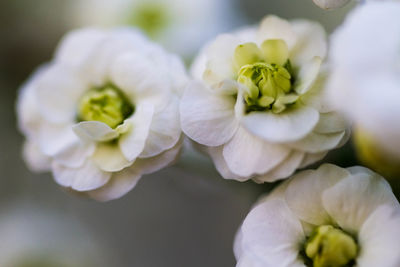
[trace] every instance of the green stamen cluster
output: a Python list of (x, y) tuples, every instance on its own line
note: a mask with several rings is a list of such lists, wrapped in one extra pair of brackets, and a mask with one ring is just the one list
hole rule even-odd
[(118, 88), (111, 84), (109, 84), (103, 87), (92, 89), (86, 92), (81, 99), (78, 108), (78, 119), (81, 121), (99, 121), (106, 124), (112, 128), (115, 128), (119, 125), (134, 112), (134, 107), (123, 93)]
[(341, 230), (330, 225), (324, 225), (315, 229), (312, 235), (307, 241), (305, 245), (305, 254), (312, 262), (314, 267), (349, 267), (354, 265), (358, 251), (358, 247), (353, 237)]
[(282, 40), (266, 40), (259, 49), (255, 43), (249, 43), (240, 45), (236, 48), (234, 57), (236, 67), (238, 71), (237, 81), (245, 86), (246, 91), (244, 97), (247, 112), (256, 111), (272, 110), (272, 112), (277, 113), (283, 112), (288, 106), (295, 103), (299, 97), (293, 90), (293, 86), (294, 77), (288, 56), (289, 54), (286, 43)]

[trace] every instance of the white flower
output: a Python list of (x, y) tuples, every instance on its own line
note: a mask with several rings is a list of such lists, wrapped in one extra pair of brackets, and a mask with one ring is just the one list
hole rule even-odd
[(371, 2), (357, 8), (350, 14), (344, 23), (334, 34), (332, 38), (332, 49), (330, 55), (332, 73), (329, 84), (329, 99), (351, 119), (357, 125), (362, 128), (370, 135), (390, 154), (400, 156), (400, 106), (397, 101), (400, 97), (400, 30), (400, 2)]
[(308, 165), (322, 158), (328, 151), (337, 147), (347, 140), (346, 126), (344, 120), (322, 102), (325, 75), (321, 67), (327, 49), (324, 29), (318, 24), (303, 20), (289, 22), (274, 16), (269, 16), (264, 19), (258, 28), (250, 28), (231, 34), (221, 35), (204, 49), (193, 66), (192, 74), (198, 81), (192, 82), (186, 89), (181, 101), (181, 123), (183, 132), (196, 142), (206, 146), (205, 150), (210, 154), (218, 170), (224, 178), (243, 181), (252, 178), (259, 182), (269, 182), (288, 177), (297, 169)]
[(332, 9), (339, 8), (347, 4), (351, 0), (313, 0), (314, 3), (318, 6), (324, 9)]
[(74, 0), (70, 2), (71, 8), (70, 15), (73, 26), (114, 26), (129, 25), (138, 26), (154, 39), (160, 42), (169, 49), (174, 52), (188, 57), (194, 54), (203, 43), (217, 34), (224, 31), (228, 30), (232, 24), (238, 22), (238, 17), (234, 12), (232, 1), (228, 0), (121, 0)]
[(333, 165), (326, 164), (315, 170), (309, 170), (301, 172), (280, 186), (268, 196), (260, 200), (247, 216), (238, 233), (235, 243), (235, 254), (238, 261), (237, 267), (297, 267), (304, 266), (327, 267), (353, 266), (364, 267), (374, 267), (378, 266), (393, 267), (400, 267), (400, 205), (393, 194), (389, 185), (382, 177), (363, 167), (354, 167), (343, 169)]
[(181, 143), (181, 135), (178, 106), (180, 91), (186, 85), (187, 79), (182, 62), (176, 57), (167, 53), (160, 47), (150, 42), (139, 33), (128, 29), (105, 31), (93, 29), (83, 29), (68, 34), (61, 44), (52, 62), (38, 70), (22, 89), (18, 103), (19, 126), (28, 139), (23, 150), (26, 160), (33, 170), (52, 170), (56, 182), (77, 191), (86, 192), (93, 198), (104, 201), (120, 197), (134, 187), (142, 175), (154, 172), (172, 163), (178, 154)]

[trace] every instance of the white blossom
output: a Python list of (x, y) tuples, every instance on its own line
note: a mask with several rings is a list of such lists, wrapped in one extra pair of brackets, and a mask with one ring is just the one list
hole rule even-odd
[(28, 137), (24, 149), (24, 156), (29, 166), (34, 170), (42, 171), (51, 170), (57, 183), (72, 190), (84, 192), (96, 199), (105, 201), (120, 197), (134, 187), (142, 175), (154, 172), (172, 163), (178, 154), (181, 143), (181, 135), (178, 104), (181, 91), (187, 82), (184, 68), (180, 59), (167, 53), (160, 47), (150, 42), (139, 33), (128, 29), (120, 29), (109, 31), (93, 29), (82, 29), (68, 34), (61, 43), (52, 62), (39, 69), (23, 87), (17, 105), (20, 130)]
[(238, 262), (237, 267), (288, 267), (313, 266), (317, 267), (328, 266), (335, 267), (346, 266), (373, 267), (377, 266), (394, 267), (400, 266), (400, 242), (400, 206), (389, 185), (381, 176), (363, 167), (353, 167), (345, 169), (332, 165), (326, 164), (315, 170), (308, 170), (297, 174), (291, 179), (281, 185), (270, 194), (259, 201), (247, 216), (238, 232), (235, 242), (235, 254)]
[(182, 130), (194, 141), (204, 146), (204, 150), (210, 154), (219, 172), (224, 178), (242, 181), (252, 178), (257, 182), (269, 182), (288, 177), (297, 169), (308, 165), (324, 157), (327, 152), (343, 144), (347, 139), (346, 123), (323, 101), (325, 74), (322, 66), (327, 48), (325, 32), (319, 24), (304, 20), (287, 21), (274, 16), (269, 16), (264, 19), (259, 27), (252, 27), (230, 34), (221, 35), (204, 48), (192, 67), (192, 74), (195, 79), (186, 89), (182, 98), (180, 108)]
[(348, 16), (343, 25), (338, 28), (332, 38), (332, 49), (330, 54), (332, 75), (329, 81), (329, 100), (333, 102), (336, 107), (341, 110), (359, 127), (374, 139), (387, 153), (400, 157), (400, 107), (397, 100), (400, 99), (400, 34), (399, 30), (400, 24), (400, 3), (393, 1), (380, 2), (376, 1), (368, 3), (357, 8)]
[(240, 20), (239, 15), (234, 12), (233, 3), (229, 0), (120, 0), (71, 0), (69, 16), (73, 26), (96, 26), (109, 27), (127, 25), (136, 26), (140, 28), (155, 40), (161, 43), (167, 48), (174, 52), (187, 57), (192, 56), (203, 43), (217, 34), (227, 30), (234, 24)]

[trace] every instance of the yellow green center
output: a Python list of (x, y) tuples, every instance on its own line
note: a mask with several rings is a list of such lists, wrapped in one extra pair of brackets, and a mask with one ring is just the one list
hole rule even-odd
[(293, 89), (294, 76), (291, 64), (289, 58), (289, 52), (286, 43), (282, 40), (267, 40), (259, 47), (254, 43), (248, 43), (240, 45), (236, 48), (234, 56), (235, 67), (238, 70), (237, 81), (245, 86), (244, 100), (246, 105), (246, 112), (270, 110), (275, 113), (281, 113), (288, 107), (296, 102), (299, 97)]
[(150, 37), (154, 37), (158, 34), (167, 26), (170, 21), (166, 6), (160, 3), (150, 3), (145, 2), (134, 8), (132, 13), (130, 16), (129, 23), (136, 26), (140, 28), (147, 33)]
[(119, 125), (134, 112), (134, 107), (123, 93), (122, 91), (112, 84), (104, 85), (106, 86), (91, 89), (84, 94), (79, 102), (78, 111), (78, 121), (99, 121), (104, 123), (113, 128), (115, 128)]
[(305, 245), (305, 254), (308, 260), (312, 263), (310, 266), (315, 267), (349, 267), (354, 266), (358, 251), (358, 247), (354, 238), (350, 235), (338, 228), (336, 228), (330, 225), (323, 225), (315, 229), (313, 233), (307, 241)]

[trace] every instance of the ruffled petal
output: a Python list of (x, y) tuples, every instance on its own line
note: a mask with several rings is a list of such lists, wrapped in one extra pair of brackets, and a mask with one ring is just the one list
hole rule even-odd
[(292, 175), (299, 167), (301, 163), (304, 158), (305, 154), (302, 152), (297, 151), (293, 150), (279, 165), (275, 167), (270, 171), (263, 175), (255, 178), (253, 180), (259, 183), (270, 182), (274, 182), (278, 180), (286, 178)]
[(169, 102), (165, 109), (154, 115), (153, 119), (151, 123), (148, 137), (145, 144), (144, 148), (139, 157), (142, 158), (146, 158), (155, 156), (161, 153), (166, 150), (170, 149), (176, 145), (181, 135), (181, 131), (179, 115), (179, 99), (176, 97), (171, 97)]
[(242, 245), (243, 253), (249, 256), (249, 262), (259, 264), (255, 266), (282, 267), (302, 266), (299, 260), (299, 248), (305, 238), (300, 221), (295, 216), (288, 207), (282, 198), (267, 198), (264, 201), (257, 205), (247, 216), (242, 226)]
[(256, 174), (263, 174), (271, 170), (284, 160), (290, 152), (290, 150), (284, 146), (269, 143), (258, 137), (253, 135), (241, 126), (231, 140), (223, 147), (223, 156), (230, 170), (237, 175), (244, 177), (250, 177)]
[(59, 164), (57, 162), (53, 162), (52, 169), (54, 176), (55, 181), (59, 184), (65, 187), (69, 187), (77, 191), (88, 191), (93, 190), (102, 186), (106, 184), (111, 177), (111, 173), (106, 172), (102, 171), (92, 162), (89, 159), (85, 164), (78, 168), (69, 168)]
[(314, 225), (332, 224), (336, 218), (334, 216), (330, 217), (330, 214), (326, 211), (322, 202), (322, 197), (321, 193), (330, 188), (345, 178), (349, 177), (350, 173), (345, 169), (329, 164), (325, 164), (316, 170), (310, 170), (304, 171), (294, 176), (289, 183), (285, 193), (285, 197), (287, 204), (294, 214), (301, 220)]
[(263, 43), (265, 40), (276, 39), (281, 39), (285, 41), (290, 51), (295, 43), (297, 38), (296, 34), (293, 30), (292, 25), (287, 21), (276, 16), (271, 15), (263, 19), (257, 33), (257, 40), (259, 44)]
[(98, 201), (102, 201), (103, 202), (112, 200), (120, 198), (134, 188), (141, 177), (141, 174), (135, 169), (127, 168), (122, 171), (114, 174), (106, 185), (98, 189), (88, 192), (89, 196)]
[(98, 168), (106, 172), (117, 172), (131, 165), (132, 165), (132, 161), (127, 160), (117, 144), (109, 143), (98, 143), (96, 149), (96, 150), (91, 158)]
[(242, 123), (248, 130), (259, 137), (271, 142), (286, 142), (299, 140), (303, 138), (311, 132), (318, 122), (319, 118), (319, 114), (315, 109), (308, 107), (299, 107), (277, 114), (270, 112), (254, 112), (242, 117)]
[(217, 170), (222, 177), (226, 179), (230, 179), (240, 181), (245, 181), (249, 179), (248, 177), (243, 177), (236, 174), (231, 171), (228, 166), (223, 156), (223, 146), (218, 146), (220, 147), (208, 147), (206, 152), (210, 155)]
[(77, 124), (72, 127), (73, 130), (76, 135), (80, 138), (85, 141), (102, 142), (111, 140), (116, 138), (119, 136), (118, 132), (114, 130), (106, 124), (98, 121), (85, 121)]
[(236, 131), (239, 123), (235, 118), (234, 112), (235, 100), (234, 96), (221, 95), (208, 91), (208, 88), (204, 85), (198, 82), (193, 82), (188, 87), (185, 92), (181, 101), (180, 108), (181, 126), (185, 134), (198, 143), (209, 146), (219, 146), (229, 141)]
[(131, 125), (129, 130), (124, 134), (120, 137), (118, 143), (119, 147), (124, 156), (127, 160), (131, 162), (135, 160), (142, 152), (144, 148), (149, 135), (150, 126), (152, 122), (154, 113), (154, 106), (149, 103), (141, 103), (136, 109), (134, 114), (131, 118), (126, 120)]
[(301, 65), (296, 82), (294, 85), (294, 89), (297, 93), (301, 95), (305, 93), (312, 88), (318, 77), (320, 69), (322, 63), (322, 59), (319, 57), (313, 57), (311, 60)]
[(50, 170), (51, 168), (51, 158), (43, 154), (40, 150), (36, 143), (28, 140), (24, 143), (23, 150), (23, 157), (29, 168), (31, 170), (35, 172), (46, 172)]
[(351, 233), (357, 233), (368, 218), (380, 205), (398, 203), (390, 188), (389, 184), (379, 175), (365, 168), (359, 167), (347, 169), (353, 174), (347, 178), (342, 180), (332, 187), (326, 190), (322, 194), (322, 203), (325, 209), (341, 228)]
[(345, 131), (327, 134), (321, 134), (314, 132), (311, 133), (304, 138), (296, 142), (286, 144), (295, 149), (306, 152), (313, 153), (318, 153), (333, 149), (339, 146), (345, 135)]

